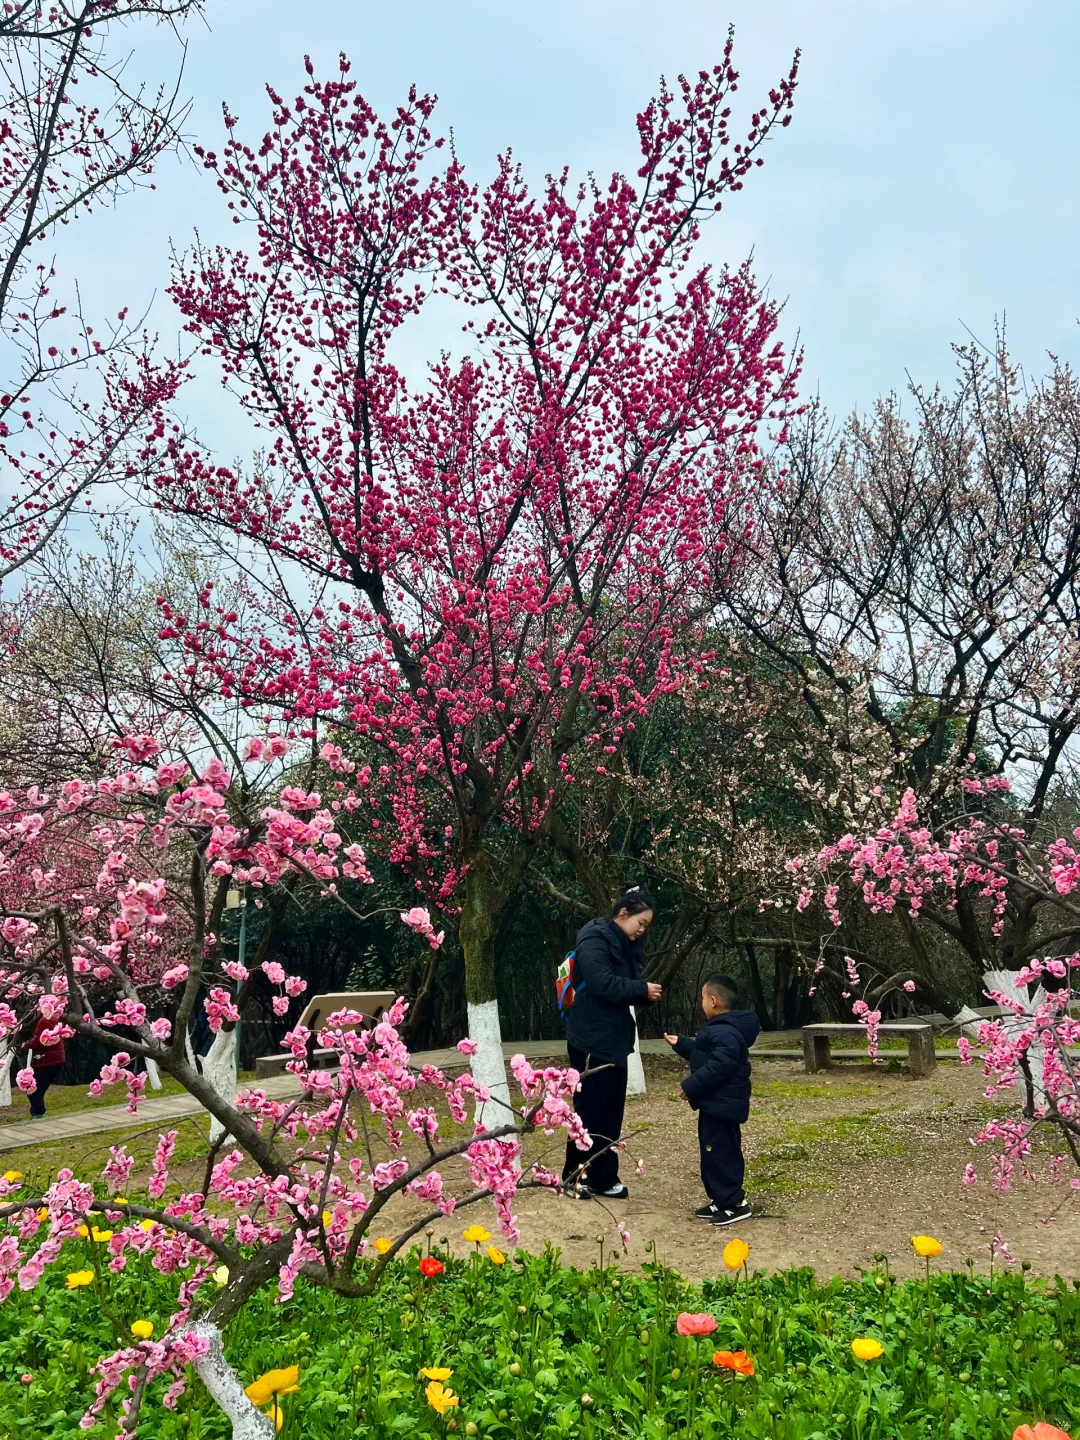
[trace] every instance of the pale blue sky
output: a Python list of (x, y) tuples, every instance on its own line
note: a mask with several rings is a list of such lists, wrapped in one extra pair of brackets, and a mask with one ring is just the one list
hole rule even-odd
[[(509, 145), (536, 175), (567, 162), (576, 171), (634, 167), (634, 114), (653, 92), (658, 74), (700, 69), (719, 58), (728, 21), (733, 22), (746, 112), (786, 68), (797, 45), (805, 55), (792, 125), (769, 145), (765, 163), (707, 232), (706, 253), (737, 262), (753, 248), (758, 275), (786, 302), (785, 332), (800, 331), (806, 350), (804, 392), (818, 388), (834, 411), (866, 406), (910, 371), (921, 380), (950, 375), (950, 342), (970, 330), (991, 340), (996, 317), (1005, 316), (1015, 354), (1027, 368), (1041, 370), (1048, 350), (1075, 357), (1080, 339), (1079, 181), (1075, 158), (1080, 99), (1075, 77), (1080, 21), (1078, 0), (665, 0), (552, 0), (531, 7), (479, 0), (413, 0), (409, 5), (336, 0), (208, 0), (207, 25), (190, 28), (187, 88), (196, 101), (190, 128), (211, 147), (220, 144), (219, 100), (227, 96), (249, 138), (261, 134), (268, 114), (261, 84), (269, 79), (290, 98), (302, 84), (301, 56), (308, 50), (326, 74), (340, 49), (347, 51), (362, 89), (380, 107), (393, 105), (411, 80), (440, 94), (437, 129), (452, 129), (472, 177), (488, 176), (496, 150)], [(144, 303), (166, 284), (168, 241), (185, 245), (196, 223), (208, 240), (230, 235), (216, 191), (199, 171), (166, 164), (156, 189), (71, 232), (90, 309)], [(159, 300), (153, 318), (163, 335), (176, 333), (171, 308)], [(213, 430), (228, 412), (211, 404)]]

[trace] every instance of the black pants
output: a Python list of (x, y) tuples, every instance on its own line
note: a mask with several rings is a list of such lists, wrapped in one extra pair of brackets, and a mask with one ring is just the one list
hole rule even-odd
[(564, 1181), (585, 1180), (593, 1190), (604, 1191), (619, 1183), (617, 1151), (609, 1147), (620, 1137), (624, 1113), (627, 1085), (627, 1067), (625, 1061), (619, 1065), (606, 1064), (568, 1043), (569, 1065), (582, 1072), (601, 1065), (606, 1067), (584, 1078), (574, 1098), (574, 1105), (591, 1137), (592, 1145), (588, 1151), (582, 1151), (568, 1139), (563, 1174)]
[(48, 1066), (33, 1067), (33, 1072), (36, 1082), (36, 1091), (28, 1096), (31, 1115), (45, 1116), (46, 1112), (45, 1103), (45, 1093), (52, 1084), (58, 1081), (65, 1067), (62, 1063)]
[(709, 1199), (721, 1209), (736, 1209), (745, 1203), (744, 1184), (745, 1166), (741, 1142), (741, 1127), (739, 1123), (699, 1113), (698, 1124), (701, 1179)]

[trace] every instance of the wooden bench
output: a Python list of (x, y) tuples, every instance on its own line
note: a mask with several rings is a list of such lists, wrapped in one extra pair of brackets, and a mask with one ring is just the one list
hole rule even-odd
[[(884, 1022), (877, 1027), (879, 1036), (899, 1035), (907, 1038), (909, 1070), (913, 1078), (924, 1078), (933, 1071), (936, 1061), (932, 1025), (922, 1022)], [(829, 1067), (831, 1063), (831, 1043), (833, 1038), (843, 1035), (855, 1035), (866, 1036), (866, 1027), (857, 1023), (821, 1023), (804, 1026), (802, 1030), (803, 1053), (806, 1071), (812, 1074)]]
[[(329, 1015), (344, 1010), (356, 1012), (362, 1017), (358, 1025), (344, 1029), (373, 1027), (396, 999), (393, 991), (382, 992), (342, 992), (316, 995), (310, 999), (297, 1023), (312, 1032), (308, 1042), (308, 1063), (311, 1068), (322, 1069), (331, 1068), (337, 1063), (336, 1052), (331, 1049), (315, 1049), (315, 1034), (324, 1026)], [(266, 1078), (285, 1071), (286, 1066), (293, 1057), (290, 1051), (282, 1051), (271, 1055), (257, 1057), (255, 1065), (256, 1078)]]
[[(278, 1053), (255, 1058), (255, 1075), (257, 1079), (269, 1078), (274, 1075), (284, 1073), (287, 1065), (294, 1057), (290, 1051), (283, 1051)], [(315, 1049), (309, 1061), (309, 1067), (317, 1069), (333, 1068), (338, 1062), (337, 1052), (329, 1049)]]

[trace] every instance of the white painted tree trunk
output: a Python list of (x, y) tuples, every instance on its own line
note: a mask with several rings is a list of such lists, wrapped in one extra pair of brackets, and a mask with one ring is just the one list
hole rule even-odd
[(628, 1070), (627, 1089), (627, 1096), (645, 1095), (646, 1091), (646, 1085), (640, 1049), (640, 1039), (637, 1029), (636, 1013), (631, 1006), (631, 1013), (634, 1018), (635, 1026), (634, 1048), (628, 1058), (627, 1065)]
[(221, 1331), (217, 1326), (206, 1322), (200, 1322), (191, 1327), (190, 1333), (207, 1339), (210, 1345), (207, 1354), (194, 1362), (194, 1368), (205, 1386), (232, 1424), (232, 1440), (273, 1440), (275, 1429), (272, 1417), (259, 1410), (246, 1395), (237, 1375), (224, 1357)]
[(148, 1057), (145, 1061), (146, 1071), (149, 1087), (153, 1090), (162, 1090), (162, 1085), (159, 1069), (156, 1062)]
[[(236, 1042), (233, 1032), (220, 1031), (215, 1037), (210, 1049), (204, 1057), (195, 1057), (188, 1037), (186, 1044), (188, 1060), (209, 1082), (215, 1091), (231, 1105), (235, 1101), (237, 1086)], [(212, 1116), (209, 1137), (212, 1145), (224, 1134), (224, 1126)]]
[(486, 1104), (476, 1106), (475, 1121), (490, 1130), (514, 1118), (510, 1105), (510, 1093), (502, 1044), (501, 1029), (497, 1000), (468, 1005), (468, 1022), (469, 1038), (478, 1046), (471, 1062), (473, 1078), (488, 1089), (491, 1098)]
[(12, 1098), (10, 1066), (14, 1051), (13, 1047), (6, 1043), (0, 1043), (0, 1107), (10, 1107), (12, 1103)]

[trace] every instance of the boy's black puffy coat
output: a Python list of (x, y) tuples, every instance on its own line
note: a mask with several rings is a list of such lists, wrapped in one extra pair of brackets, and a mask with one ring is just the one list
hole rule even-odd
[(629, 940), (621, 929), (610, 920), (602, 918), (588, 922), (578, 933), (575, 946), (575, 1002), (567, 1013), (567, 1042), (586, 1052), (597, 1062), (623, 1064), (634, 1047), (635, 1023), (630, 1011), (631, 1006), (648, 1003), (647, 983), (641, 976), (644, 942)]
[(743, 1123), (748, 1119), (751, 1090), (749, 1048), (761, 1030), (758, 1018), (753, 1011), (729, 1011), (711, 1018), (693, 1039), (679, 1036), (675, 1051), (690, 1063), (691, 1074), (681, 1085), (693, 1108), (720, 1119)]

